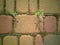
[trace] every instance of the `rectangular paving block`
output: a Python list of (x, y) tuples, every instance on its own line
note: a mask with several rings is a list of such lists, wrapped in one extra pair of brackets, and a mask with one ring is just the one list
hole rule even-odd
[(50, 34), (44, 37), (44, 45), (60, 45), (60, 35), (52, 35)]
[(5, 37), (4, 37), (3, 41), (3, 45), (18, 45), (18, 41), (16, 40), (18, 40), (16, 36), (7, 36)]
[(56, 25), (57, 27), (56, 22), (56, 17), (52, 16), (46, 16), (45, 20), (44, 21), (44, 29), (47, 33), (50, 32), (56, 32)]
[(14, 11), (14, 0), (6, 0), (6, 11), (12, 13), (10, 12)]
[(37, 10), (37, 0), (30, 0), (30, 12), (35, 13)]
[(11, 32), (12, 30), (12, 17), (10, 16), (1, 15), (0, 18), (0, 34), (7, 33)]
[(24, 12), (24, 13), (28, 11), (28, 0), (16, 0), (16, 8), (17, 12)]
[(58, 19), (58, 32), (60, 32), (60, 16)]
[(40, 4), (38, 5), (40, 5), (40, 9), (44, 10), (45, 13), (60, 13), (59, 8), (60, 10), (59, 3), (55, 0), (50, 1), (52, 0), (40, 0)]
[(32, 37), (28, 35), (22, 35), (20, 38), (20, 45), (33, 45), (33, 37)]
[(0, 12), (3, 11), (3, 0), (0, 0)]
[(35, 39), (35, 45), (43, 45), (42, 40), (42, 39), (41, 35), (38, 34)]
[(16, 19), (15, 24), (15, 28), (14, 28), (16, 33), (39, 33), (41, 30), (38, 29), (38, 24), (39, 26), (38, 21), (39, 23), (37, 16), (35, 15), (18, 15), (14, 18)]

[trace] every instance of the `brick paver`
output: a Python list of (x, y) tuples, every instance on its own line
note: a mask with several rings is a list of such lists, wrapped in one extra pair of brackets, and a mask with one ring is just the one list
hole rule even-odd
[(4, 1), (0, 0), (0, 11), (3, 11), (3, 2)]
[(45, 35), (44, 41), (44, 45), (60, 45), (60, 35), (47, 35), (46, 37)]
[(7, 33), (11, 32), (12, 28), (12, 17), (10, 16), (1, 15), (0, 18), (0, 34)]
[(45, 13), (60, 13), (59, 8), (59, 4), (56, 0), (52, 0), (52, 3), (51, 0), (47, 0), (43, 1), (45, 0), (40, 0), (40, 9), (43, 9)]
[(44, 30), (47, 32), (55, 32), (56, 30), (56, 18), (53, 16), (48, 16), (46, 17), (44, 23), (45, 21), (44, 26)]
[(37, 16), (33, 15), (34, 16), (30, 15), (32, 16), (28, 15), (18, 15), (15, 17), (18, 22), (18, 23), (15, 24), (15, 28), (14, 28), (16, 33), (37, 33), (41, 31), (39, 30), (37, 25), (38, 21), (38, 20)]
[(22, 35), (20, 39), (20, 45), (33, 45), (33, 37), (32, 37), (28, 35)]
[(30, 12), (35, 13), (37, 10), (37, 0), (30, 0)]
[(3, 41), (3, 45), (18, 45), (18, 42), (16, 36), (7, 36), (5, 37), (4, 37)]
[(14, 11), (14, 0), (6, 0), (6, 11), (10, 12), (10, 13)]
[(28, 11), (28, 0), (16, 0), (16, 6), (17, 12), (23, 12), (24, 13)]
[(42, 44), (42, 39), (41, 35), (38, 34), (35, 39), (35, 45), (42, 45), (43, 43)]

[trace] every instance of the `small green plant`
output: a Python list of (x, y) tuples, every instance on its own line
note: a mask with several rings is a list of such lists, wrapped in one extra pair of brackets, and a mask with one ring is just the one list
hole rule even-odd
[(44, 15), (44, 11), (40, 10), (37, 10), (36, 15), (40, 17), (38, 18), (42, 19), (40, 20), (43, 21), (43, 17), (46, 17)]
[(11, 14), (14, 16), (16, 16), (17, 12), (16, 14), (16, 11), (12, 11)]
[(40, 10), (37, 10), (36, 13), (37, 16), (44, 16), (44, 11)]

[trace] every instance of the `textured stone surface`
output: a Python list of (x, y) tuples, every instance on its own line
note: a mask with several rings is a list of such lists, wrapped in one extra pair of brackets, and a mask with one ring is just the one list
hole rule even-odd
[(6, 0), (6, 11), (10, 12), (10, 13), (14, 11), (14, 0)]
[(44, 41), (44, 45), (60, 45), (60, 35), (47, 35), (46, 37), (45, 35)]
[(10, 16), (1, 15), (0, 18), (0, 34), (4, 33), (8, 33), (11, 32), (12, 28), (12, 17)]
[(33, 37), (32, 37), (28, 35), (23, 35), (22, 37), (21, 35), (20, 41), (20, 45), (33, 45)]
[(47, 32), (55, 32), (56, 30), (56, 18), (53, 16), (48, 16), (46, 17), (44, 23), (45, 21), (44, 25), (45, 24), (44, 26), (44, 30)]
[(30, 12), (34, 12), (33, 13), (37, 11), (37, 0), (30, 0)]
[(0, 0), (0, 11), (3, 11), (3, 0)]
[(40, 0), (40, 9), (44, 10), (44, 12), (49, 13), (60, 13), (60, 6), (59, 1), (53, 0)]
[(58, 19), (58, 30), (60, 33), (60, 16)]
[(42, 37), (39, 35), (37, 35), (35, 41), (35, 45), (42, 45), (43, 44), (42, 41)]
[(3, 40), (3, 45), (18, 45), (18, 42), (16, 36), (6, 36)]
[(28, 10), (28, 0), (16, 0), (16, 6), (17, 12), (27, 12)]
[(33, 15), (19, 15), (15, 17), (17, 21), (17, 23), (15, 25), (15, 32), (18, 33), (37, 33), (41, 31), (39, 29), (38, 31), (38, 26), (37, 25), (38, 21), (37, 16)]

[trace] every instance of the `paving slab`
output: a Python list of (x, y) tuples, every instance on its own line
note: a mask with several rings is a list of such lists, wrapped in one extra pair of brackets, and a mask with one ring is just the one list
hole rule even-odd
[(45, 20), (43, 21), (45, 22), (44, 25), (44, 30), (47, 32), (55, 32), (56, 30), (56, 17), (52, 16), (46, 16)]
[(10, 13), (14, 11), (14, 0), (6, 0), (6, 12), (9, 12)]
[(16, 8), (17, 12), (23, 12), (24, 13), (28, 11), (28, 0), (16, 0)]
[(50, 34), (44, 37), (44, 45), (60, 45), (60, 35), (54, 35)]
[(1, 15), (0, 18), (0, 34), (10, 33), (12, 30), (12, 17), (10, 16)]
[(35, 13), (37, 10), (37, 0), (30, 0), (30, 12)]
[(20, 38), (20, 45), (33, 45), (33, 37), (28, 35), (22, 35)]
[(15, 21), (18, 23), (15, 23), (15, 28), (14, 28), (16, 33), (39, 33), (41, 30), (38, 29), (38, 25), (36, 24), (38, 24), (38, 20), (37, 16), (33, 15), (18, 15), (14, 18), (18, 21)]
[(3, 0), (0, 0), (0, 12), (3, 11)]
[(42, 39), (41, 35), (38, 34), (35, 39), (35, 45), (42, 45), (43, 43), (42, 44)]
[(52, 3), (51, 0), (41, 0), (39, 1), (40, 3), (39, 2), (40, 7), (38, 8), (42, 9), (45, 13), (60, 13), (59, 8), (60, 10), (60, 8), (59, 4), (60, 6), (59, 2), (55, 1), (57, 0), (52, 0)]
[(18, 41), (16, 40), (18, 40), (16, 36), (7, 36), (5, 37), (4, 37), (3, 41), (3, 45), (18, 45)]

